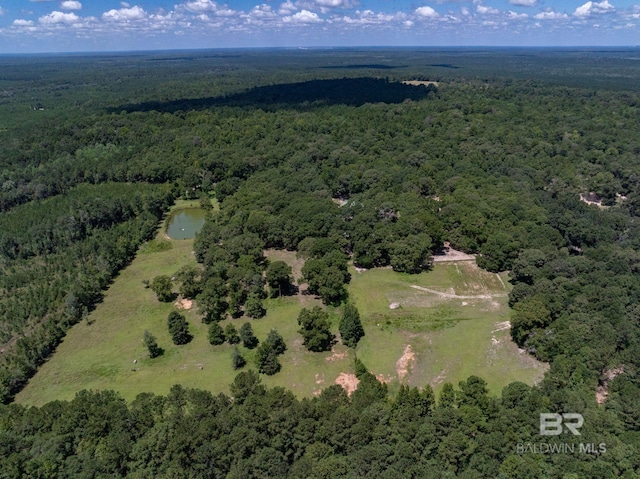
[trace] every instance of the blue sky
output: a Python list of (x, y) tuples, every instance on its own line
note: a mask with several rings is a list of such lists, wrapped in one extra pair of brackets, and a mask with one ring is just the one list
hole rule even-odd
[(210, 0), (143, 0), (137, 1), (87, 0), (0, 0), (0, 53), (104, 51), (187, 48), (268, 47), (359, 46), (640, 46), (640, 0), (609, 0), (595, 1), (573, 0), (291, 0), (231, 0), (226, 3)]

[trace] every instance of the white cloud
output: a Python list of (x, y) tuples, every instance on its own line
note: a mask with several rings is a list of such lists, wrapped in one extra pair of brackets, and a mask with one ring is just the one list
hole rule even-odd
[(466, 7), (462, 7), (461, 10), (462, 15), (467, 16), (471, 15), (470, 14), (470, 12), (468, 8)]
[(5, 10), (1, 7), (0, 8), (0, 16), (4, 15), (5, 14)]
[(289, 15), (296, 11), (297, 9), (295, 5), (290, 1), (292, 0), (287, 0), (286, 2), (281, 4), (278, 10), (278, 13), (282, 15)]
[(183, 4), (175, 5), (174, 7), (176, 11), (183, 11), (185, 10), (192, 13), (204, 13), (209, 12), (214, 13), (218, 16), (228, 17), (236, 15), (238, 12), (230, 8), (226, 5), (221, 5), (211, 0), (192, 0)]
[(62, 1), (60, 7), (65, 10), (78, 10), (82, 9), (82, 5), (80, 1), (74, 0), (65, 0), (67, 1)]
[(524, 13), (520, 14), (512, 11), (510, 11), (507, 13), (507, 17), (514, 20), (525, 19), (529, 17), (528, 14)]
[(49, 14), (39, 18), (39, 22), (43, 24), (70, 24), (78, 22), (81, 19), (76, 14), (72, 13), (65, 13), (57, 11), (54, 11)]
[(564, 19), (568, 18), (568, 15), (564, 13), (556, 12), (552, 10), (547, 10), (534, 15), (535, 20), (536, 19), (543, 20), (555, 20)]
[(336, 8), (344, 6), (345, 3), (349, 3), (344, 0), (316, 0), (316, 4), (322, 7)]
[(589, 16), (593, 13), (597, 14), (610, 12), (615, 11), (615, 7), (606, 0), (601, 1), (603, 2), (595, 2), (589, 1), (579, 7), (575, 9), (574, 15), (580, 17), (584, 17)]
[(336, 17), (333, 18), (334, 21), (352, 25), (383, 25), (398, 22), (405, 22), (407, 15), (401, 12), (398, 12), (394, 14), (377, 13), (368, 9), (363, 11), (356, 10), (354, 15), (350, 16)]
[(301, 23), (305, 24), (314, 23), (319, 23), (323, 21), (316, 13), (306, 10), (302, 10), (292, 15), (283, 17), (283, 22), (288, 23)]
[(519, 6), (530, 7), (536, 6), (537, 2), (537, 0), (509, 0), (509, 3), (513, 5)]
[(463, 21), (457, 17), (453, 15), (445, 15), (443, 18), (444, 21), (446, 21), (450, 23), (460, 23)]
[(416, 9), (415, 12), (418, 16), (425, 18), (435, 18), (439, 16), (439, 15), (432, 7), (428, 6), (424, 6)]
[(270, 6), (266, 4), (262, 4), (254, 7), (249, 14), (251, 17), (262, 18), (272, 18), (277, 16)]
[(122, 8), (118, 10), (114, 9), (107, 12), (103, 13), (102, 18), (108, 21), (119, 21), (140, 20), (146, 18), (147, 16), (146, 12), (139, 6), (135, 6), (130, 8)]
[(13, 21), (13, 25), (16, 26), (22, 27), (27, 26), (33, 26), (34, 24), (34, 22), (30, 20), (21, 19), (17, 19)]
[(188, 10), (188, 11), (200, 13), (201, 12), (215, 12), (219, 9), (218, 4), (210, 0), (194, 0), (185, 3), (181, 5), (176, 5), (175, 8), (179, 10), (181, 6)]
[(494, 8), (483, 5), (478, 4), (476, 8), (477, 12), (481, 14), (499, 14), (500, 12), (499, 10)]

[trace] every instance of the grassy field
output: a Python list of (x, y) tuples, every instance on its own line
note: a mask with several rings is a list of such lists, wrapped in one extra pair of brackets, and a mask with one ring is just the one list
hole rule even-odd
[[(446, 381), (456, 384), (473, 373), (486, 379), (494, 394), (511, 381), (518, 380), (531, 384), (541, 378), (545, 367), (517, 349), (509, 339), (506, 279), (478, 269), (472, 261), (436, 264), (433, 271), (419, 275), (403, 275), (384, 268), (361, 272), (353, 271), (349, 292), (360, 311), (366, 333), (356, 352), (371, 371), (388, 382), (393, 392), (401, 381), (418, 386), (430, 384), (437, 389)], [(192, 240), (170, 241), (161, 230), (156, 239), (143, 246), (135, 260), (116, 279), (102, 302), (88, 318), (70, 331), (57, 351), (17, 397), (19, 403), (39, 405), (55, 399), (71, 399), (80, 389), (114, 389), (130, 400), (143, 391), (166, 394), (174, 383), (219, 392), (227, 392), (235, 374), (231, 367), (231, 346), (211, 346), (207, 340), (207, 326), (201, 323), (196, 306), (185, 312), (195, 339), (186, 346), (172, 345), (165, 321), (174, 304), (158, 302), (151, 290), (144, 287), (143, 281), (160, 274), (171, 275), (185, 264), (194, 264)], [(285, 386), (300, 396), (310, 396), (333, 383), (340, 373), (353, 373), (353, 353), (340, 344), (328, 353), (307, 353), (298, 334), (297, 316), (301, 308), (321, 303), (307, 294), (266, 300), (267, 317), (251, 321), (256, 336), (262, 341), (273, 327), (283, 335), (289, 350), (281, 357), (282, 371), (274, 376), (262, 378), (267, 386)], [(165, 352), (163, 356), (150, 360), (141, 341), (146, 329), (152, 332)], [(272, 259), (283, 259), (293, 266), (295, 277), (302, 263), (291, 252), (270, 250), (266, 254)], [(339, 310), (330, 308), (330, 316), (337, 331)], [(251, 366), (254, 352), (240, 348)], [(248, 319), (234, 319), (237, 329)]]
[(507, 305), (507, 275), (499, 276), (479, 269), (473, 261), (435, 263), (433, 271), (416, 275), (399, 274), (387, 269), (377, 269), (354, 274), (350, 287), (350, 294), (354, 298), (364, 320), (366, 335), (358, 347), (358, 355), (371, 371), (393, 381), (399, 381), (399, 369), (407, 369), (403, 381), (416, 386), (431, 384), (437, 391), (445, 381), (456, 384), (474, 373), (487, 381), (492, 392), (498, 394), (505, 385), (516, 380), (531, 384), (540, 380), (547, 366), (536, 361), (518, 348), (510, 339), (509, 328), (510, 311)]

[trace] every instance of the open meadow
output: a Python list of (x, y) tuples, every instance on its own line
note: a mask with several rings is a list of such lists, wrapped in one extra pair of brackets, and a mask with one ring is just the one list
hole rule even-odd
[[(510, 339), (506, 274), (498, 275), (479, 269), (472, 260), (435, 263), (433, 270), (419, 275), (400, 274), (384, 268), (365, 271), (353, 269), (349, 293), (360, 311), (366, 335), (360, 342), (355, 353), (378, 378), (388, 383), (392, 393), (401, 382), (419, 387), (430, 383), (437, 391), (444, 382), (456, 383), (473, 374), (484, 377), (493, 393), (515, 380), (531, 384), (541, 379), (546, 367), (519, 349)], [(195, 264), (192, 240), (170, 240), (162, 229), (155, 239), (144, 245), (131, 265), (123, 270), (106, 293), (104, 300), (86, 319), (71, 329), (56, 352), (17, 397), (17, 402), (35, 405), (58, 399), (70, 399), (81, 389), (114, 389), (130, 400), (143, 391), (165, 395), (173, 384), (227, 393), (236, 372), (231, 368), (231, 345), (210, 346), (207, 339), (208, 326), (201, 322), (196, 303), (184, 311), (194, 338), (188, 345), (177, 346), (172, 343), (166, 325), (168, 313), (183, 306), (180, 302), (162, 304), (143, 282), (161, 274), (171, 275), (183, 266)], [(287, 387), (300, 396), (310, 396), (338, 381), (346, 387), (355, 387), (353, 365), (354, 353), (339, 343), (328, 353), (310, 353), (303, 346), (296, 319), (301, 308), (322, 304), (315, 297), (300, 293), (293, 296), (265, 300), (267, 316), (256, 320), (241, 318), (232, 320), (238, 329), (246, 321), (250, 321), (258, 339), (264, 340), (272, 327), (282, 335), (288, 348), (281, 358), (282, 370), (274, 376), (262, 376), (266, 385)], [(272, 260), (284, 260), (292, 266), (294, 278), (299, 278), (302, 262), (294, 252), (268, 250), (265, 255)], [(150, 360), (142, 341), (145, 329), (155, 335), (165, 354)], [(329, 308), (333, 329), (337, 332), (340, 310)], [(239, 348), (252, 368), (255, 351)]]

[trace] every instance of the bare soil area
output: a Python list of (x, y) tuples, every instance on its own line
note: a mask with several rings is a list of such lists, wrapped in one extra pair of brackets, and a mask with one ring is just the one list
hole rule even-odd
[(335, 380), (335, 383), (343, 387), (349, 396), (356, 390), (359, 383), (359, 381), (355, 375), (342, 372)]

